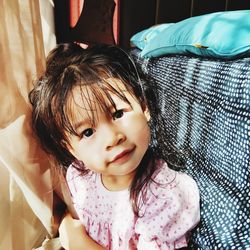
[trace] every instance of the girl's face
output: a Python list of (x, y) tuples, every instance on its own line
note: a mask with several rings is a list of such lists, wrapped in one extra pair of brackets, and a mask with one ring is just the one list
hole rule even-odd
[[(73, 91), (73, 101), (70, 106), (75, 115), (74, 120), (77, 133), (80, 137), (69, 135), (69, 139), (71, 146), (70, 151), (76, 158), (84, 163), (85, 167), (102, 175), (102, 181), (107, 188), (115, 190), (128, 187), (135, 173), (135, 170), (138, 166), (148, 148), (150, 137), (150, 131), (147, 123), (150, 117), (147, 107), (144, 107), (126, 90), (124, 85), (118, 80), (112, 80), (110, 84), (114, 87), (121, 89), (128, 100), (130, 104), (121, 99), (113, 93), (109, 93), (115, 104), (116, 110), (110, 103), (110, 110), (113, 117), (107, 116), (87, 89), (89, 87), (80, 90), (77, 86)], [(93, 115), (96, 117), (94, 125), (92, 120)], [(91, 108), (88, 106), (91, 102)]]

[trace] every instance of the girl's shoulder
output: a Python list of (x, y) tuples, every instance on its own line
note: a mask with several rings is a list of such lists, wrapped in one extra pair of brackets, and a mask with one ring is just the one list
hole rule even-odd
[(79, 169), (81, 168), (72, 164), (68, 167), (66, 174), (66, 180), (72, 192), (72, 190), (74, 190), (76, 191), (84, 186), (85, 188), (88, 186), (90, 186), (95, 183), (96, 177), (95, 173), (91, 171), (90, 171), (87, 173), (82, 173), (84, 172)]
[(197, 185), (193, 178), (185, 173), (176, 171), (170, 168), (169, 168), (168, 164), (163, 160), (159, 159), (155, 161), (157, 165), (156, 171), (152, 177), (154, 183), (159, 186), (167, 188), (171, 188), (184, 186), (189, 185), (193, 186), (198, 189)]
[(166, 162), (162, 160), (157, 160), (156, 162), (157, 166), (157, 170), (152, 177), (152, 181), (150, 185), (150, 191), (148, 195), (152, 195), (153, 193), (153, 197), (170, 197), (171, 195), (172, 199), (174, 196), (178, 197), (182, 197), (182, 199), (186, 199), (186, 198), (191, 196), (195, 197), (196, 201), (195, 200), (196, 203), (199, 199), (199, 192), (197, 184), (193, 178), (185, 173), (179, 172), (174, 170), (170, 168)]
[(156, 170), (152, 177), (153, 183), (155, 183), (161, 185), (169, 185), (172, 183), (173, 183), (176, 178), (177, 172), (169, 168), (168, 165), (165, 161), (161, 159), (157, 159), (156, 162)]

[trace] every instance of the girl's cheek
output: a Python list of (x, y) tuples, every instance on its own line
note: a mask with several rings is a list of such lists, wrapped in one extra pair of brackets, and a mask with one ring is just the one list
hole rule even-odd
[(135, 129), (139, 130), (147, 126), (147, 121), (144, 115), (142, 114), (131, 114), (126, 117), (126, 119), (124, 119), (123, 123), (125, 127), (131, 128), (131, 127)]
[(136, 115), (130, 118), (132, 119), (127, 122), (127, 126), (124, 126), (124, 132), (131, 140), (135, 140), (138, 141), (144, 145), (148, 145), (150, 141), (150, 130), (148, 125), (147, 120), (144, 115)]

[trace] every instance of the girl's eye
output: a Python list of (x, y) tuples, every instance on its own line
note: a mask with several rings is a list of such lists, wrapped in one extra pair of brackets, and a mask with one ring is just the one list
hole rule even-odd
[(118, 110), (113, 113), (113, 119), (115, 120), (120, 118), (123, 117), (124, 113), (125, 112), (121, 109), (122, 110)]
[(92, 136), (93, 132), (94, 133), (93, 129), (89, 128), (87, 129), (86, 129), (82, 132), (81, 136), (84, 137), (88, 137)]

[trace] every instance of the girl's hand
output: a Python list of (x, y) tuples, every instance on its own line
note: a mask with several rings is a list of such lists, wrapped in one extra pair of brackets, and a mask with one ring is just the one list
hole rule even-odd
[(88, 249), (95, 250), (105, 250), (105, 248), (104, 248), (94, 241), (87, 233), (84, 227), (79, 220), (73, 219), (69, 212), (67, 213), (65, 217), (63, 219), (59, 227), (59, 237), (62, 247), (67, 250), (84, 250)]
[(62, 247), (67, 250), (83, 250), (84, 248), (84, 235), (86, 235), (86, 232), (84, 227), (79, 220), (73, 219), (69, 212), (67, 213), (65, 217), (63, 219), (60, 225), (59, 230), (59, 237)]

